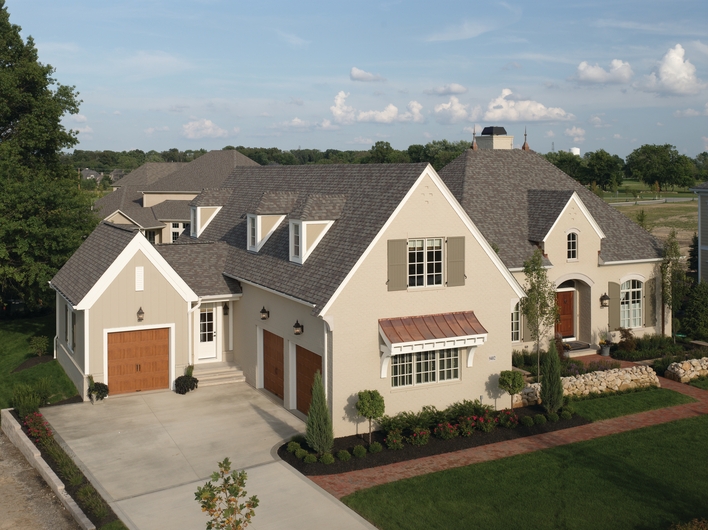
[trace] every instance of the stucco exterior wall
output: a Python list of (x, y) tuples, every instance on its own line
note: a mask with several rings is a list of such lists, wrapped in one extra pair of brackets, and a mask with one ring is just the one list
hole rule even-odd
[[(341, 436), (365, 431), (368, 427), (365, 421), (356, 415), (355, 406), (358, 391), (375, 388), (384, 396), (387, 415), (407, 410), (418, 410), (427, 404), (441, 408), (464, 399), (482, 399), (484, 403), (495, 405), (495, 398), (502, 397), (497, 386), (498, 372), (511, 368), (510, 308), (517, 295), (431, 179), (425, 177), (373, 248), (326, 314), (333, 326), (332, 383), (332, 411), (335, 436)], [(390, 366), (385, 378), (381, 378), (378, 319), (473, 310), (488, 333), (488, 341), (475, 350), (473, 366), (467, 369), (467, 350), (460, 352), (460, 380), (392, 388)], [(398, 239), (465, 236), (465, 269), (467, 278), (464, 286), (454, 287), (412, 288), (402, 291), (387, 291), (387, 240)], [(496, 402), (500, 408), (506, 406), (503, 398)]]
[[(84, 373), (83, 324), (82, 312), (77, 312), (77, 323), (76, 327), (77, 339), (77, 345), (73, 352), (67, 338), (71, 332), (67, 335), (66, 330), (70, 330), (71, 326), (71, 306), (61, 295), (56, 294), (56, 321), (57, 325), (56, 334), (56, 357), (59, 363), (75, 386), (81, 396), (86, 399), (87, 380)], [(68, 318), (69, 318), (68, 327), (65, 327), (67, 320), (65, 311), (67, 307), (69, 309)]]
[(143, 193), (143, 207), (151, 207), (168, 200), (173, 200), (184, 201), (193, 199), (199, 194), (195, 193)]

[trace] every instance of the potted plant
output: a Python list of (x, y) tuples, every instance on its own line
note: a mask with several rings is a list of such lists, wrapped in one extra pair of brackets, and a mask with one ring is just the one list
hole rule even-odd
[(599, 343), (601, 350), (601, 356), (609, 357), (610, 353), (610, 349), (612, 345), (612, 334), (608, 331), (601, 331), (600, 334), (600, 339)]
[(88, 392), (88, 396), (91, 401), (94, 405), (107, 397), (109, 392), (108, 386), (103, 383), (98, 382), (94, 382), (92, 374), (88, 376), (89, 383)]

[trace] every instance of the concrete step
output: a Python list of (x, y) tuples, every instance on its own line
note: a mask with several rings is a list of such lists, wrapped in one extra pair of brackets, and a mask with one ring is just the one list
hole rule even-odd
[(246, 380), (242, 370), (237, 365), (230, 363), (208, 363), (210, 364), (196, 365), (193, 372), (193, 376), (197, 378), (199, 382), (199, 386), (211, 386), (243, 382)]
[(587, 349), (576, 350), (572, 350), (565, 353), (568, 358), (580, 357), (597, 354), (598, 350), (595, 348), (585, 348)]

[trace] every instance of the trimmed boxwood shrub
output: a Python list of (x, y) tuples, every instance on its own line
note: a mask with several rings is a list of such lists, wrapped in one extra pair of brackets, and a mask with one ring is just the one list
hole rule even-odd
[(358, 458), (362, 458), (366, 456), (367, 452), (366, 447), (363, 445), (358, 445), (353, 448), (353, 453), (354, 457)]
[(547, 421), (546, 417), (542, 414), (536, 414), (533, 418), (533, 420), (534, 424), (539, 425), (544, 425)]
[(572, 413), (568, 410), (566, 409), (561, 412), (560, 418), (564, 420), (568, 420), (572, 418)]
[(330, 465), (330, 464), (334, 463), (335, 459), (331, 453), (324, 453), (320, 458), (320, 462), (326, 465)]
[(530, 427), (534, 425), (534, 419), (530, 416), (523, 416), (520, 420), (523, 426)]
[(295, 453), (297, 450), (301, 448), (300, 444), (294, 441), (292, 441), (288, 443), (287, 447), (287, 451), (291, 453)]
[(556, 422), (559, 421), (559, 415), (556, 413), (549, 413), (548, 416), (548, 420), (552, 422)]
[(374, 442), (370, 444), (368, 449), (370, 453), (375, 454), (373, 453), (378, 453), (382, 451), (382, 447), (381, 443), (377, 442)]
[(298, 459), (302, 459), (306, 457), (308, 455), (308, 451), (307, 451), (304, 449), (300, 448), (295, 450), (295, 455)]
[[(192, 376), (183, 375), (176, 378), (174, 386), (176, 393), (183, 395), (190, 391), (195, 390), (198, 386), (198, 379)], [(96, 383), (97, 386), (100, 383)]]
[(337, 458), (341, 461), (346, 462), (350, 460), (351, 458), (351, 454), (346, 450), (341, 450), (337, 452)]
[(304, 462), (308, 464), (312, 464), (317, 462), (317, 457), (315, 454), (309, 453), (304, 457)]

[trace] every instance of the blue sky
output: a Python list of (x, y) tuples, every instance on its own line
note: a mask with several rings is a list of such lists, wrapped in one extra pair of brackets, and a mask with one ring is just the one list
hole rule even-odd
[(80, 114), (65, 119), (66, 126), (79, 131), (80, 149), (217, 149), (227, 145), (300, 148), (366, 149), (382, 139), (399, 149), (433, 140), (470, 140), (474, 126), (503, 125), (520, 146), (526, 127), (531, 148), (541, 152), (578, 147), (584, 152), (602, 148), (623, 157), (644, 143), (671, 143), (690, 157), (708, 149), (708, 4), (705, 0), (556, 2), (382, 1), (239, 2), (223, 0), (5, 0), (12, 22), (21, 26), (23, 37), (34, 36), (42, 62), (54, 65), (58, 82), (76, 86), (82, 100)]

